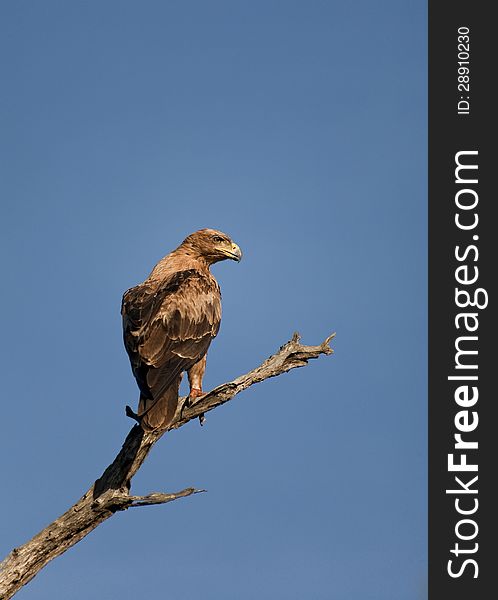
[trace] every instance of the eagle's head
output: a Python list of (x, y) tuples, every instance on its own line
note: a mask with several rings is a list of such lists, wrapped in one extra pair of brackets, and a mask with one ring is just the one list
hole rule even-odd
[(212, 229), (201, 229), (191, 234), (183, 241), (182, 246), (187, 247), (194, 252), (200, 257), (204, 258), (209, 265), (223, 260), (230, 259), (239, 262), (242, 257), (242, 253), (238, 245), (225, 233)]

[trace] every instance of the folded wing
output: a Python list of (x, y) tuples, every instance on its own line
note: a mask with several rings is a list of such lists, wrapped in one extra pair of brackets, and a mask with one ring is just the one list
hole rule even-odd
[(212, 276), (193, 269), (176, 272), (157, 286), (151, 282), (146, 282), (128, 290), (123, 297), (122, 307), (124, 342), (131, 362), (133, 374), (144, 397), (156, 403), (172, 385), (178, 385), (179, 375), (184, 371), (189, 369), (205, 355), (213, 338), (218, 334), (221, 318), (221, 297), (218, 285)]

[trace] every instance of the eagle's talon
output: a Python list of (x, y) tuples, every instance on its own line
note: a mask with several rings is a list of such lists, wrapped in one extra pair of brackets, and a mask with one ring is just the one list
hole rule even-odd
[(191, 388), (188, 396), (186, 402), (185, 406), (190, 408), (191, 407), (195, 405), (198, 400), (199, 399), (206, 394), (199, 388)]
[(189, 399), (195, 399), (200, 397), (204, 395), (204, 392), (199, 388), (191, 388), (190, 391), (189, 395)]
[[(199, 398), (200, 398), (206, 394), (199, 388), (191, 388), (188, 398), (189, 404), (189, 406), (193, 406)], [(200, 414), (198, 418), (199, 418), (199, 422), (202, 427), (206, 419), (205, 418), (204, 414)]]

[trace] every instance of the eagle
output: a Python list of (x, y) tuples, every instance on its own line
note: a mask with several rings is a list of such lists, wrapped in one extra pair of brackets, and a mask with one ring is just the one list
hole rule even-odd
[(122, 301), (123, 336), (125, 348), (129, 357), (133, 374), (140, 390), (138, 412), (134, 414), (144, 431), (166, 429), (171, 423), (177, 411), (180, 385), (183, 372), (187, 372), (190, 389), (189, 400), (202, 395), (202, 381), (206, 366), (206, 357), (209, 346), (219, 330), (221, 319), (221, 294), (219, 286), (209, 267), (216, 262), (229, 259), (239, 262), (242, 256), (239, 246), (226, 234), (213, 229), (202, 229), (191, 234), (174, 250), (159, 261), (144, 282), (125, 291)]

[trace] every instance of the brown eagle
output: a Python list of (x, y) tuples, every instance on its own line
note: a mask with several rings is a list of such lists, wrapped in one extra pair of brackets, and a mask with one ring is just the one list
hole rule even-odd
[(190, 399), (202, 395), (202, 380), (206, 365), (206, 355), (211, 342), (218, 332), (221, 319), (221, 297), (219, 285), (209, 269), (212, 264), (227, 259), (240, 261), (242, 254), (238, 245), (234, 243), (228, 235), (212, 229), (203, 229), (190, 234), (178, 248), (160, 260), (145, 281), (125, 292), (122, 302), (122, 309), (124, 342), (140, 392), (138, 412), (136, 416), (145, 431), (167, 428), (172, 421), (178, 406), (179, 387), (183, 372), (187, 370), (190, 387)]

